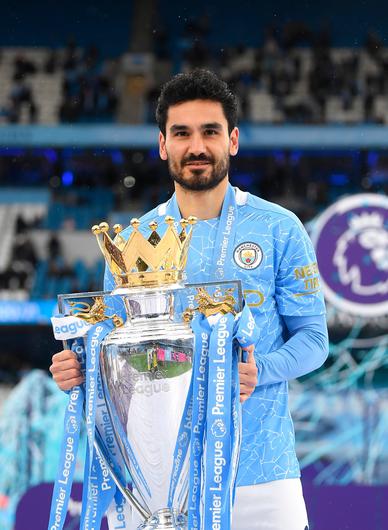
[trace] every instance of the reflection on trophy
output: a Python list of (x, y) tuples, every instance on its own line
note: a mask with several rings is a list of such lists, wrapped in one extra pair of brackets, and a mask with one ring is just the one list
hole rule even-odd
[[(127, 242), (120, 235), (121, 227), (116, 225), (114, 229), (117, 235), (114, 242), (107, 234), (109, 226), (105, 223), (92, 227), (118, 288), (112, 294), (120, 294), (124, 302), (128, 318), (124, 325), (115, 329), (104, 341), (101, 350), (101, 373), (105, 398), (114, 432), (123, 460), (131, 478), (135, 493), (128, 492), (126, 485), (118, 482), (119, 487), (145, 520), (140, 529), (187, 529), (186, 517), (188, 485), (188, 456), (184, 458), (172, 501), (168, 499), (173, 466), (174, 450), (185, 441), (179, 439), (179, 431), (191, 379), (193, 352), (193, 334), (188, 322), (189, 318), (174, 314), (174, 300), (178, 291), (183, 288), (182, 276), (195, 219), (182, 220), (180, 233), (174, 228), (174, 218), (166, 217), (167, 229), (162, 239), (158, 234), (156, 223), (150, 223), (151, 233), (147, 240), (140, 232), (138, 220), (131, 220), (133, 230)], [(98, 436), (102, 455), (107, 452)]]

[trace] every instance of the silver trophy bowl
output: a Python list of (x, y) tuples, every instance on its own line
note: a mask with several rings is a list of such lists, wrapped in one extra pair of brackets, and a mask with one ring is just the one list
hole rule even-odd
[[(143, 522), (138, 528), (142, 530), (170, 529), (181, 530), (187, 529), (187, 506), (189, 458), (185, 457), (172, 501), (168, 499), (173, 466), (173, 457), (179, 435), (179, 430), (191, 380), (193, 351), (193, 334), (188, 323), (183, 320), (180, 313), (177, 317), (174, 310), (174, 302), (179, 285), (166, 287), (120, 290), (129, 318), (122, 327), (117, 328), (105, 338), (101, 350), (101, 372), (104, 394), (114, 433), (124, 463), (131, 478), (132, 490), (112, 473), (122, 492), (139, 513)], [(100, 452), (106, 455), (106, 448), (100, 446), (103, 442), (99, 439)]]

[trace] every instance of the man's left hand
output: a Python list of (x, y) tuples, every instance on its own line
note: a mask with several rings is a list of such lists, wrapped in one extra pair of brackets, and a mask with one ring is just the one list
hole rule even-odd
[(238, 366), (239, 370), (240, 390), (240, 402), (243, 403), (250, 397), (254, 390), (258, 382), (258, 371), (255, 360), (254, 355), (254, 344), (248, 347), (243, 349), (248, 352), (247, 362), (240, 362)]

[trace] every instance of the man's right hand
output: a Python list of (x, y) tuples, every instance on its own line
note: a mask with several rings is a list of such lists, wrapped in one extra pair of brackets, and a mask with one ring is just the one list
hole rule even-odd
[(64, 350), (53, 355), (52, 359), (52, 363), (49, 369), (53, 376), (53, 379), (61, 390), (66, 391), (84, 382), (84, 377), (81, 372), (81, 367), (74, 352), (70, 350)]

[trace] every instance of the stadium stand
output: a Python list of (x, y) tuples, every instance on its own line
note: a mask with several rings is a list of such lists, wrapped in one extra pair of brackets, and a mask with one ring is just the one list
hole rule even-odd
[[(388, 80), (388, 51), (373, 33), (367, 34), (363, 48), (331, 47), (329, 35), (304, 30), (299, 37), (287, 38), (287, 24), (280, 32), (268, 29), (262, 46), (253, 47), (238, 45), (230, 46), (219, 52), (208, 44), (210, 30), (200, 18), (187, 25), (186, 45), (177, 39), (178, 59), (179, 68), (184, 71), (197, 67), (209, 67), (219, 72), (234, 88), (239, 95), (242, 120), (256, 123), (388, 123), (386, 95)], [(113, 59), (104, 59), (96, 46), (81, 48), (72, 40), (63, 49), (37, 48), (1, 48), (0, 75), (2, 82), (0, 88), (0, 119), (5, 123), (108, 123), (114, 121), (130, 123), (154, 122), (153, 112), (160, 86), (171, 74), (173, 62), (166, 57), (162, 32), (155, 31), (153, 44), (154, 52), (129, 52)]]
[(112, 72), (111, 63), (100, 60), (98, 49), (94, 46), (85, 50), (80, 49), (71, 41), (65, 49), (55, 50), (47, 48), (1, 48), (0, 53), (0, 77), (3, 81), (0, 85), (0, 123), (31, 123), (54, 124), (60, 122), (112, 122), (117, 101), (114, 91), (114, 80), (111, 76)]

